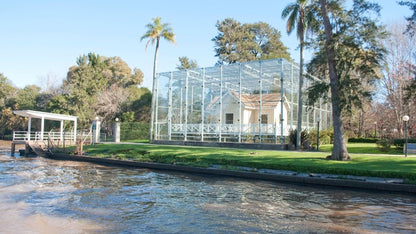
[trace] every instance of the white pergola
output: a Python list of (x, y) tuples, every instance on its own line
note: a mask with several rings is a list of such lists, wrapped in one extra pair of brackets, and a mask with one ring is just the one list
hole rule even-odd
[(30, 142), (30, 135), (32, 118), (42, 119), (41, 120), (41, 125), (40, 140), (43, 140), (44, 130), (44, 123), (45, 119), (47, 120), (60, 121), (60, 140), (62, 141), (64, 136), (63, 135), (63, 131), (64, 121), (73, 121), (74, 123), (74, 127), (73, 131), (74, 135), (74, 141), (76, 141), (77, 131), (77, 116), (66, 115), (53, 113), (44, 112), (29, 110), (14, 110), (13, 113), (20, 116), (27, 117), (28, 119), (28, 139)]

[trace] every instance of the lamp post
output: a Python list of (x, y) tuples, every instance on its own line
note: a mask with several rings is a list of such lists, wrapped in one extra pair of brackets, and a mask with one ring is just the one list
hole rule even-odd
[(321, 120), (319, 116), (317, 119), (317, 151), (319, 151), (319, 138), (320, 124), (320, 120)]
[(374, 135), (375, 133), (374, 138), (377, 138), (377, 121), (374, 121), (374, 126), (375, 132)]
[(408, 115), (404, 115), (406, 116), (403, 116), (402, 120), (404, 121), (404, 129), (405, 145), (405, 149), (404, 147), (405, 152), (403, 153), (405, 153), (405, 157), (407, 157), (408, 153), (407, 146), (408, 142), (407, 129), (407, 122), (408, 122), (410, 117)]

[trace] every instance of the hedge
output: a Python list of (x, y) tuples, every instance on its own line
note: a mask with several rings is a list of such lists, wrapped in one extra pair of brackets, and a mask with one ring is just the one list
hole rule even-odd
[(150, 128), (149, 123), (137, 122), (124, 122), (120, 124), (120, 135), (121, 141), (132, 140), (141, 140), (148, 139), (149, 135)]

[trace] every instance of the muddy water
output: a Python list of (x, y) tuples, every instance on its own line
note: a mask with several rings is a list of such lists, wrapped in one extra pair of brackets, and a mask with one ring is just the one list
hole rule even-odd
[(267, 182), (174, 173), (141, 169), (133, 169), (99, 166), (87, 163), (54, 161), (42, 158), (31, 158), (11, 157), (8, 152), (2, 151), (0, 155), (0, 233), (9, 233), (145, 233), (295, 233), (304, 232), (332, 233), (336, 232), (375, 233), (416, 233), (416, 196), (382, 193), (375, 193), (319, 187), (308, 187)]

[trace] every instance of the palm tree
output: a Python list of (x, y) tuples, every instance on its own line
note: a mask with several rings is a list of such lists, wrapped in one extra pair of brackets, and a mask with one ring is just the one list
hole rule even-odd
[(145, 49), (146, 51), (151, 42), (153, 46), (156, 42), (153, 71), (152, 97), (151, 109), (150, 128), (150, 134), (149, 139), (151, 143), (153, 140), (153, 135), (154, 111), (156, 100), (155, 101), (156, 87), (156, 81), (157, 61), (160, 39), (163, 38), (172, 43), (176, 44), (175, 38), (175, 34), (174, 34), (172, 29), (168, 23), (161, 23), (161, 17), (152, 18), (152, 22), (146, 25), (147, 30), (145, 34), (141, 37), (141, 41), (144, 39), (148, 39)]
[(311, 30), (314, 23), (314, 18), (313, 11), (307, 6), (308, 0), (296, 0), (296, 2), (289, 4), (282, 12), (282, 18), (284, 19), (288, 17), (286, 29), (289, 35), (296, 27), (297, 32), (297, 36), (299, 40), (300, 44), (300, 57), (299, 80), (298, 103), (298, 114), (297, 129), (296, 138), (297, 136), (296, 144), (296, 148), (300, 149), (301, 140), (302, 122), (302, 95), (303, 79), (304, 57), (304, 49), (305, 31)]

